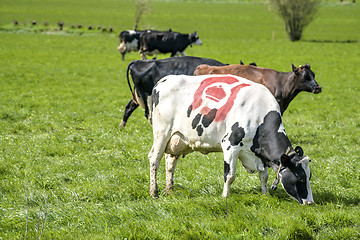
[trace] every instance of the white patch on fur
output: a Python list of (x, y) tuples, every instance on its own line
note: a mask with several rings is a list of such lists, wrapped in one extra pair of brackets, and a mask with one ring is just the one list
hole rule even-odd
[(202, 42), (199, 37), (194, 43), (191, 44), (196, 45), (202, 45)]
[(132, 40), (134, 41), (128, 42), (126, 44), (126, 48), (128, 52), (133, 51), (137, 51), (138, 49), (138, 40), (136, 39)]
[(307, 189), (308, 195), (306, 199), (301, 199), (303, 200), (303, 204), (312, 204), (314, 202), (312, 194), (312, 192), (310, 184), (310, 174), (311, 174), (309, 166), (310, 158), (308, 156), (304, 156), (301, 160), (300, 162), (306, 174), (307, 178), (306, 180), (307, 184)]

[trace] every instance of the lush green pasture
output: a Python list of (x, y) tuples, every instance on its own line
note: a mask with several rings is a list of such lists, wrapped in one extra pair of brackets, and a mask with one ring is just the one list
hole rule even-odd
[[(117, 35), (121, 30), (132, 29), (135, 9), (132, 1), (96, 0), (69, 1), (55, 0), (2, 0), (0, 4), (0, 239), (275, 239), (360, 239), (360, 72), (360, 8), (358, 4), (338, 4), (337, 0), (323, 4), (316, 20), (305, 30), (303, 40), (293, 43), (288, 40), (281, 21), (262, 1), (248, 1), (236, 3), (189, 1), (154, 1), (150, 14), (144, 16), (141, 23), (142, 28), (171, 29), (182, 32), (192, 32), (197, 30), (204, 44), (187, 49), (186, 54), (218, 59), (224, 63), (252, 62), (282, 71), (290, 71), (292, 62), (297, 65), (309, 62), (316, 75), (316, 79), (323, 88), (322, 94), (301, 93), (290, 105), (283, 119), (286, 130), (294, 146), (300, 145), (311, 159), (312, 178), (311, 182), (316, 205), (302, 206), (290, 199), (281, 187), (267, 196), (262, 196), (257, 174), (249, 174), (240, 165), (228, 199), (221, 198), (223, 182), (223, 165), (222, 154), (191, 154), (180, 160), (175, 175), (176, 188), (170, 196), (162, 193), (159, 199), (149, 197), (149, 166), (147, 156), (152, 144), (151, 128), (144, 118), (142, 109), (136, 110), (129, 120), (126, 129), (118, 129), (125, 105), (131, 97), (125, 77), (127, 64), (132, 60), (139, 59), (138, 53), (129, 53), (123, 62), (116, 48), (118, 43)], [(56, 24), (60, 20), (65, 22), (66, 31), (73, 24), (113, 27), (116, 33), (83, 30), (71, 33), (55, 32)], [(49, 32), (35, 32), (29, 23), (37, 19), (38, 27), (47, 20)], [(164, 162), (162, 162), (159, 177), (159, 187), (162, 192), (165, 187)], [(276, 175), (270, 170), (269, 186)], [(15, 19), (20, 22), (16, 28), (11, 24)]]

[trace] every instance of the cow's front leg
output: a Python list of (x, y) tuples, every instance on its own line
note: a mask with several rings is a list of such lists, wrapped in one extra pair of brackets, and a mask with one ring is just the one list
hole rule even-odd
[(268, 167), (265, 167), (264, 171), (260, 171), (259, 173), (259, 177), (261, 186), (261, 190), (263, 194), (267, 194), (268, 190), (267, 182), (268, 180)]
[(169, 155), (171, 154), (167, 154), (165, 155), (166, 167), (166, 193), (170, 193), (171, 189), (173, 186), (174, 180), (173, 182), (174, 173), (177, 163), (179, 159), (179, 156)]
[(222, 197), (228, 197), (230, 188), (230, 185), (234, 182), (235, 178), (236, 166), (237, 160), (238, 158), (236, 153), (234, 152), (224, 152), (224, 180), (225, 180)]

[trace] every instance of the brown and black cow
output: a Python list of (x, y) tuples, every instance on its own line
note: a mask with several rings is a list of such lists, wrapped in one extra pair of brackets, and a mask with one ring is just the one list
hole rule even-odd
[(194, 75), (221, 74), (230, 74), (242, 77), (263, 85), (267, 87), (276, 99), (280, 107), (281, 115), (286, 110), (290, 103), (297, 95), (299, 93), (303, 91), (315, 93), (315, 94), (320, 93), (322, 88), (318, 84), (315, 79), (315, 75), (311, 69), (309, 64), (306, 64), (297, 68), (292, 64), (292, 72), (281, 72), (271, 69), (248, 65), (238, 65), (216, 66), (211, 66), (203, 64), (198, 66), (194, 71)]

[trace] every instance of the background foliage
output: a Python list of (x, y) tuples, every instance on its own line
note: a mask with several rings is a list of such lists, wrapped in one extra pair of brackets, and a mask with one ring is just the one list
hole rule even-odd
[[(241, 58), (246, 63), (254, 61), (260, 66), (272, 68), (281, 71), (291, 71), (291, 62), (297, 65), (310, 63), (323, 90), (319, 95), (301, 93), (290, 105), (283, 119), (286, 130), (294, 146), (300, 145), (311, 159), (313, 193), (316, 204), (312, 206), (301, 206), (287, 196), (282, 187), (266, 196), (261, 195), (257, 174), (249, 174), (239, 166), (228, 200), (221, 197), (223, 166), (222, 154), (203, 155), (194, 153), (179, 161), (175, 177), (176, 188), (173, 194), (153, 200), (149, 195), (149, 166), (147, 156), (152, 143), (151, 128), (145, 120), (141, 109), (135, 111), (124, 130), (118, 130), (124, 107), (131, 97), (125, 78), (127, 64), (132, 60), (141, 58), (137, 53), (129, 53), (123, 62), (117, 49), (119, 32), (133, 27), (135, 7), (132, 1), (58, 0), (2, 0), (0, 7), (0, 232), (0, 239), (115, 239), (352, 239), (359, 239), (360, 164), (359, 159), (360, 114), (359, 74), (360, 56), (359, 5), (347, 2), (327, 1), (322, 4), (317, 19), (304, 31), (302, 41), (290, 42), (283, 28), (282, 22), (264, 1), (154, 1), (150, 13), (143, 16), (141, 28), (169, 29), (186, 33), (197, 30), (204, 44), (187, 49), (186, 54), (214, 58), (225, 63), (237, 64)], [(165, 184), (164, 165), (162, 161), (159, 177), (159, 188), (163, 191)], [(99, 30), (86, 30), (89, 25), (106, 28), (106, 32)], [(56, 30), (58, 21), (65, 21), (64, 31)], [(84, 28), (71, 29), (71, 25), (80, 25)], [(276, 176), (271, 170), (269, 183)], [(38, 21), (36, 26), (31, 25), (32, 20)], [(12, 25), (14, 20), (19, 22), (18, 26)], [(108, 33), (111, 26), (115, 31)]]

